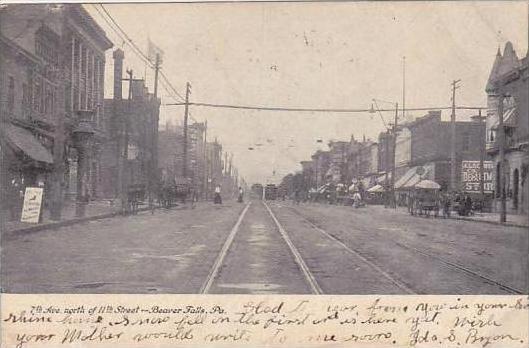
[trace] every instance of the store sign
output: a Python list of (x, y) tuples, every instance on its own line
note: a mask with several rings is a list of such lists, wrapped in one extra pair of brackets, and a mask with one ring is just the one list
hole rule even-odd
[[(462, 183), (463, 191), (470, 192), (480, 192), (480, 161), (462, 161)], [(494, 167), (493, 162), (489, 161), (484, 161), (483, 164), (484, 193), (492, 193), (494, 189)]]
[(43, 188), (37, 187), (26, 187), (24, 198), (23, 207), (21, 217), (21, 222), (38, 223), (41, 212), (42, 199), (43, 195)]

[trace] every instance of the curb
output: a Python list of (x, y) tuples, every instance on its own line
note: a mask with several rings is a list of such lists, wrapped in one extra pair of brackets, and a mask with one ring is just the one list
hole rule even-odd
[(524, 228), (528, 229), (529, 227), (529, 226), (525, 225), (507, 222), (506, 223), (502, 223), (498, 221), (484, 220), (480, 220), (464, 217), (450, 217), (450, 219), (457, 220), (469, 221), (481, 223), (485, 223), (495, 225), (509, 227), (513, 227)]
[[(121, 212), (114, 212), (80, 218), (78, 218), (48, 223), (25, 227), (4, 232), (2, 238), (14, 237), (19, 234), (26, 233), (32, 233), (50, 229), (55, 229), (85, 222), (103, 219), (110, 218), (118, 216), (122, 216)], [(143, 208), (139, 208), (138, 211), (139, 212), (149, 211), (151, 209), (148, 206)], [(160, 207), (155, 207), (155, 210), (162, 208)]]

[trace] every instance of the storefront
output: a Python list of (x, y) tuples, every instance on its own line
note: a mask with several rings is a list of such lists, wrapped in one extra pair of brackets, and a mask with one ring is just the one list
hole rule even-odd
[(3, 201), (2, 212), (3, 214), (7, 213), (7, 220), (14, 220), (19, 218), (26, 186), (27, 187), (44, 187), (44, 207), (47, 205), (50, 187), (50, 179), (53, 162), (53, 158), (50, 150), (52, 146), (52, 140), (48, 137), (10, 123), (4, 123), (2, 126), (1, 138), (2, 160), (2, 181), (1, 179)]

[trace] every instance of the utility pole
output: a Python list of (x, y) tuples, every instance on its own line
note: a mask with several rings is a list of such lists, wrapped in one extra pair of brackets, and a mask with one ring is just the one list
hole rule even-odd
[(484, 168), (485, 146), (485, 141), (486, 143), (485, 134), (485, 127), (483, 123), (484, 119), (482, 116), (482, 111), (483, 110), (479, 109), (479, 115), (478, 115), (480, 130), (480, 138), (479, 136), (480, 142), (480, 168), (479, 166), (480, 172), (480, 188), (481, 204), (483, 205), (485, 200), (484, 179)]
[(187, 82), (186, 87), (185, 108), (184, 121), (183, 138), (184, 136), (183, 143), (183, 175), (184, 179), (187, 179), (187, 154), (188, 148), (187, 150), (188, 144), (188, 127), (189, 105), (189, 98), (191, 86), (189, 82)]
[(403, 60), (403, 88), (402, 107), (402, 116), (404, 121), (406, 120), (405, 111), (405, 84), (406, 62), (406, 58), (404, 55)]
[(500, 223), (506, 223), (506, 188), (505, 165), (505, 136), (503, 108), (504, 94), (502, 93), (499, 98), (498, 111), (498, 135), (499, 157), (499, 181), (500, 187), (498, 188), (500, 193)]
[[(154, 105), (156, 106), (156, 110), (154, 111), (152, 123), (152, 131), (151, 158), (151, 168), (148, 183), (149, 186), (148, 191), (151, 198), (153, 194), (153, 186), (157, 185), (159, 180), (158, 165), (158, 126), (159, 120), (158, 91), (158, 84), (160, 64), (160, 54), (156, 53), (155, 65), (154, 88), (153, 94), (154, 100)], [(152, 204), (152, 198), (148, 201)]]
[(204, 136), (204, 162), (203, 166), (204, 174), (203, 172), (204, 177), (203, 188), (205, 201), (206, 200), (208, 199), (208, 178), (209, 174), (208, 172), (208, 168), (207, 147), (207, 120), (205, 121)]
[(451, 170), (450, 175), (450, 188), (452, 192), (455, 192), (457, 188), (456, 175), (456, 141), (456, 112), (455, 114), (456, 106), (455, 98), (456, 94), (456, 89), (460, 88), (457, 84), (462, 80), (454, 80), (452, 83), (452, 102), (451, 125), (451, 149), (450, 166)]
[(122, 187), (121, 191), (122, 211), (123, 214), (127, 214), (129, 210), (128, 201), (128, 189), (129, 179), (128, 156), (129, 134), (129, 123), (132, 110), (132, 93), (133, 71), (132, 69), (127, 69), (126, 72), (128, 76), (128, 81), (129, 85), (128, 89), (128, 104), (127, 113), (122, 120), (122, 126), (124, 129), (124, 136), (122, 158), (123, 167), (122, 172), (122, 181), (121, 179)]
[(390, 199), (389, 184), (389, 146), (390, 134), (390, 130), (391, 129), (387, 128), (385, 142), (385, 159), (384, 157), (385, 165), (385, 194), (386, 198), (385, 201), (385, 208), (386, 208), (390, 205), (389, 203)]
[(396, 103), (395, 106), (395, 114), (393, 128), (393, 137), (392, 142), (393, 144), (392, 163), (391, 188), (392, 197), (391, 198), (391, 203), (394, 208), (396, 208), (395, 190), (395, 186), (396, 164), (396, 149), (397, 137), (398, 115), (398, 103)]

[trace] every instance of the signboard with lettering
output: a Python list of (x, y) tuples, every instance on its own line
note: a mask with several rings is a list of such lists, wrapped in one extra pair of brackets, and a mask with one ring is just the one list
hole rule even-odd
[(22, 212), (21, 217), (21, 222), (38, 223), (41, 211), (42, 200), (43, 194), (43, 188), (35, 187), (26, 187), (25, 192)]
[[(480, 161), (462, 161), (462, 185), (463, 191), (468, 192), (480, 192)], [(486, 193), (492, 193), (494, 189), (494, 166), (492, 161), (484, 161), (483, 167), (484, 191)]]

